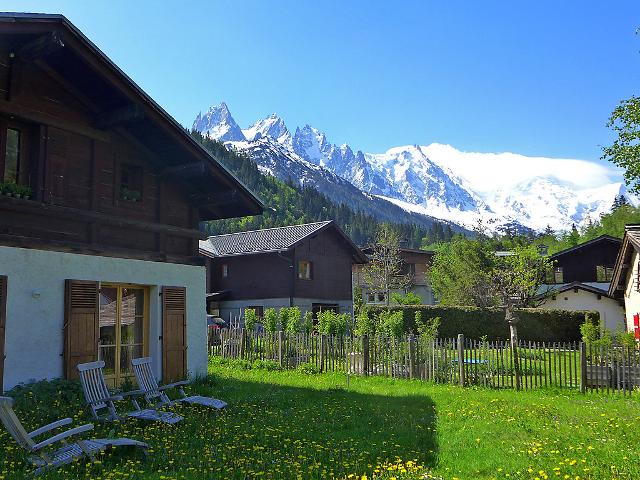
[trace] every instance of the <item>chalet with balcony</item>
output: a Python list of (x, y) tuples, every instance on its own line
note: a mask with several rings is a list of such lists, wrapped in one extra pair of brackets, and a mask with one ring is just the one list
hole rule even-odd
[(200, 252), (206, 259), (208, 274), (208, 296), (209, 313), (220, 317), (232, 324), (242, 319), (245, 308), (255, 309), (260, 316), (266, 308), (298, 306), (303, 312), (311, 311), (315, 314), (323, 309), (329, 309), (342, 313), (352, 313), (353, 297), (351, 277), (352, 265), (366, 262), (367, 258), (343, 231), (332, 220), (307, 224), (214, 236), (200, 242)]
[(77, 363), (104, 359), (109, 382), (117, 385), (131, 374), (130, 359), (151, 354), (157, 375), (169, 381), (190, 374), (205, 374), (207, 365), (205, 296), (206, 280), (204, 263), (199, 254), (199, 221), (260, 214), (264, 208), (259, 200), (196, 142), (176, 122), (62, 15), (18, 14), (0, 14), (0, 381), (5, 390), (23, 382), (60, 377), (75, 378)]

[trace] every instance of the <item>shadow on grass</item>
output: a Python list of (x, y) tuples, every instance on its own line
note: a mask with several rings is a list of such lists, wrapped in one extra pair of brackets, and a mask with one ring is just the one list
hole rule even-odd
[[(96, 466), (77, 464), (46, 474), (42, 478), (108, 478), (115, 472), (127, 472), (132, 479), (189, 478), (343, 478), (353, 474), (369, 476), (386, 462), (413, 461), (428, 468), (434, 467), (437, 457), (435, 405), (428, 396), (391, 396), (360, 393), (340, 388), (315, 388), (283, 385), (268, 372), (264, 372), (264, 378), (239, 378), (212, 375), (200, 380), (191, 388), (191, 392), (224, 399), (230, 404), (226, 410), (218, 413), (204, 407), (187, 405), (174, 407), (186, 420), (174, 426), (129, 420), (113, 424), (99, 424), (87, 437), (124, 436), (148, 442), (153, 447), (149, 461), (140, 463), (140, 457), (125, 449), (118, 449), (102, 457), (103, 462)], [(74, 384), (43, 383), (16, 391), (16, 412), (28, 429), (68, 416), (80, 417), (76, 423), (91, 421), (83, 406), (81, 394)], [(8, 479), (21, 478), (31, 469), (24, 464), (25, 456), (2, 430), (0, 437), (0, 474)], [(7, 471), (2, 464), (13, 465), (14, 471)], [(262, 377), (262, 372), (252, 371), (252, 377)]]

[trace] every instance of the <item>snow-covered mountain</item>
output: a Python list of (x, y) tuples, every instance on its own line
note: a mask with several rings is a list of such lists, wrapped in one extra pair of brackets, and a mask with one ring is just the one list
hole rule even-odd
[(617, 172), (596, 163), (580, 160), (531, 157), (510, 153), (485, 153), (463, 152), (448, 145), (437, 144), (394, 147), (383, 153), (364, 153), (345, 144), (339, 146), (331, 143), (325, 134), (310, 125), (295, 129), (293, 136), (282, 119), (275, 113), (242, 131), (233, 119), (226, 104), (222, 103), (196, 118), (192, 127), (234, 148), (248, 153), (264, 171), (284, 179), (296, 179), (300, 184), (313, 186), (334, 199), (348, 204), (360, 208), (369, 201), (370, 212), (375, 198), (385, 202), (376, 206), (393, 204), (405, 211), (449, 221), (471, 229), (481, 219), (485, 225), (495, 228), (506, 225), (518, 225), (540, 231), (549, 225), (556, 230), (565, 230), (573, 224), (579, 225), (608, 211), (617, 195), (624, 194), (634, 203), (635, 198), (629, 196)]

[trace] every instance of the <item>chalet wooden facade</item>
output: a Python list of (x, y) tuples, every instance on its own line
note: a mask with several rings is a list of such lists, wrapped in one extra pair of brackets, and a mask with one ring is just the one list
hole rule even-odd
[(321, 222), (210, 237), (200, 242), (200, 252), (207, 259), (209, 311), (231, 322), (242, 317), (246, 308), (253, 308), (260, 314), (267, 308), (299, 306), (303, 312), (310, 311), (316, 313), (323, 309), (330, 309), (344, 313), (351, 313), (353, 304), (351, 275), (352, 265), (368, 261), (366, 257), (333, 221)]
[[(423, 250), (406, 248), (400, 248), (400, 256), (403, 262), (403, 275), (408, 275), (410, 280), (408, 287), (402, 291), (396, 293), (405, 294), (409, 292), (413, 293), (421, 298), (424, 305), (434, 305), (436, 302), (429, 277), (429, 269), (436, 252)], [(386, 304), (387, 300), (383, 292), (370, 292), (366, 284), (362, 272), (364, 265), (354, 265), (353, 272), (353, 282), (361, 289), (363, 297), (363, 301), (368, 304)], [(366, 248), (362, 251), (368, 255), (372, 253), (371, 248)]]
[(111, 381), (117, 383), (130, 374), (130, 358), (150, 354), (156, 359), (157, 374), (169, 379), (206, 371), (205, 267), (199, 253), (199, 221), (259, 214), (263, 207), (259, 200), (185, 132), (183, 128), (159, 106), (62, 15), (0, 14), (0, 380), (7, 389), (21, 382), (64, 376), (74, 378), (76, 363), (103, 358)]

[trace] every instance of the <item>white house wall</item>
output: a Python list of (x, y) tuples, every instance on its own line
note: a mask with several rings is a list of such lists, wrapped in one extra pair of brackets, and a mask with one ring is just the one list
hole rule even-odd
[(599, 311), (601, 319), (608, 330), (615, 331), (624, 328), (624, 309), (618, 301), (603, 295), (598, 300), (598, 295), (578, 288), (577, 293), (572, 289), (564, 292), (557, 293), (555, 300), (552, 297), (546, 300), (540, 308), (551, 309), (557, 309), (574, 311), (579, 310), (588, 310)]
[(640, 313), (640, 292), (638, 292), (638, 286), (637, 282), (638, 276), (638, 264), (639, 260), (638, 253), (634, 252), (631, 262), (632, 267), (631, 272), (627, 274), (627, 280), (625, 286), (624, 298), (625, 308), (625, 314), (627, 330), (629, 332), (634, 332), (634, 327), (633, 316)]
[(150, 287), (150, 326), (149, 353), (153, 357), (155, 373), (161, 375), (161, 298), (159, 294), (162, 286), (185, 286), (187, 294), (187, 367), (190, 374), (205, 375), (207, 370), (205, 283), (206, 274), (204, 267), (56, 252), (8, 247), (0, 247), (0, 274), (8, 277), (6, 338), (5, 343), (4, 388), (9, 389), (20, 383), (61, 377), (63, 373), (63, 339), (65, 279), (138, 284)]

